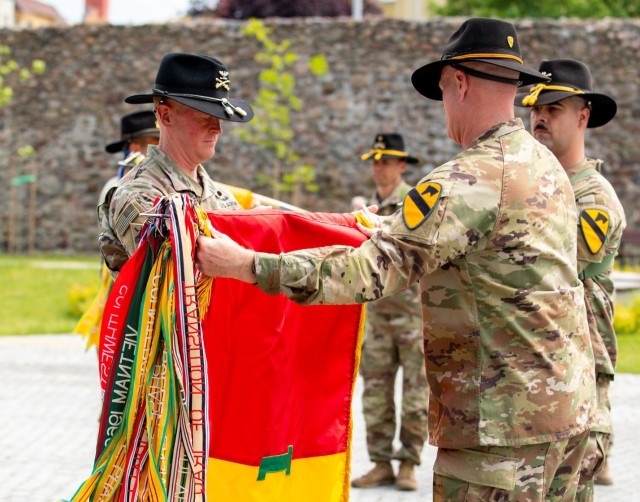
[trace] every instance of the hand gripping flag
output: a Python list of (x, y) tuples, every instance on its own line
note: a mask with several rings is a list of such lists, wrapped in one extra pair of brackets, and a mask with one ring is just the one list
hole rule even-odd
[[(299, 306), (281, 296), (269, 296), (239, 281), (198, 277), (193, 260), (197, 231), (208, 233), (204, 215), (178, 195), (161, 200), (155, 211), (160, 215), (145, 227), (140, 246), (121, 271), (112, 288), (103, 316), (99, 357), (104, 397), (94, 470), (71, 500), (261, 501), (282, 500), (348, 501), (349, 458), (351, 435), (351, 402), (358, 362), (364, 311), (362, 306)], [(247, 247), (273, 252), (336, 244), (357, 246), (366, 239), (355, 227), (355, 216), (254, 210), (250, 211), (222, 211), (208, 215), (212, 225)]]

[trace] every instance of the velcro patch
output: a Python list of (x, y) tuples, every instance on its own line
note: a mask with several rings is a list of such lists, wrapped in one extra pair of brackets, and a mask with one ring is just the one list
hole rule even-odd
[(131, 223), (137, 218), (141, 211), (138, 205), (134, 203), (130, 203), (122, 212), (122, 213), (115, 223), (115, 228), (117, 232), (121, 235), (126, 233)]
[(422, 224), (432, 212), (439, 198), (442, 191), (442, 187), (439, 183), (431, 182), (426, 182), (418, 185), (409, 191), (404, 200), (402, 210), (404, 222), (407, 228), (413, 230)]
[(606, 211), (599, 209), (586, 209), (580, 212), (580, 226), (585, 243), (592, 254), (597, 254), (600, 250), (605, 242), (609, 227), (610, 221), (609, 215)]

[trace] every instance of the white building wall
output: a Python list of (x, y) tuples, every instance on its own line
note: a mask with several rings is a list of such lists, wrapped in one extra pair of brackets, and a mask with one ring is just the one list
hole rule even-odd
[(0, 0), (0, 28), (11, 28), (15, 26), (15, 0)]

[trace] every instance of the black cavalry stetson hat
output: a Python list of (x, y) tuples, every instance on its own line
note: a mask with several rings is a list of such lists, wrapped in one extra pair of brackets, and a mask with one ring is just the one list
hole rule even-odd
[(593, 92), (592, 76), (588, 66), (580, 61), (571, 59), (544, 60), (540, 65), (539, 71), (550, 77), (550, 82), (536, 85), (531, 88), (525, 93), (520, 93), (516, 96), (515, 105), (523, 107), (529, 107), (554, 103), (566, 98), (575, 96), (581, 98), (590, 103), (591, 110), (587, 128), (595, 128), (607, 124), (617, 113), (617, 104), (612, 98), (604, 94)]
[(361, 160), (365, 161), (373, 157), (374, 160), (378, 160), (388, 158), (392, 158), (404, 160), (410, 164), (414, 164), (418, 162), (417, 158), (411, 156), (406, 152), (403, 138), (400, 134), (394, 133), (383, 134), (382, 132), (376, 135), (374, 142), (370, 151), (361, 155)]
[(439, 87), (440, 76), (443, 68), (447, 65), (457, 66), (468, 61), (478, 61), (517, 71), (521, 74), (518, 79), (509, 79), (492, 75), (482, 72), (467, 69), (462, 66), (458, 67), (472, 75), (482, 78), (521, 85), (525, 85), (548, 81), (547, 77), (525, 66), (520, 51), (517, 35), (515, 28), (511, 23), (501, 20), (486, 18), (471, 18), (464, 22), (460, 27), (450, 38), (444, 49), (440, 60), (426, 65), (416, 70), (412, 76), (412, 83), (417, 91), (428, 98), (436, 100), (442, 100), (442, 93)]
[(123, 150), (127, 143), (138, 137), (145, 136), (159, 137), (159, 129), (157, 128), (155, 114), (151, 111), (140, 111), (124, 115), (121, 119), (121, 139), (106, 145), (105, 150), (110, 153), (115, 153)]
[(170, 53), (165, 55), (160, 64), (153, 89), (151, 94), (142, 94), (130, 96), (124, 100), (128, 103), (152, 103), (154, 96), (166, 97), (207, 114), (221, 119), (236, 122), (249, 122), (253, 117), (254, 113), (248, 102), (241, 100), (229, 98), (230, 84), (229, 72), (225, 65), (217, 59), (208, 56), (182, 53)]

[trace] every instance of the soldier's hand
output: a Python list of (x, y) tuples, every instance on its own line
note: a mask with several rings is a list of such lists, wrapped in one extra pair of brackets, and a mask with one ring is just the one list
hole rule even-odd
[(198, 268), (203, 274), (214, 277), (224, 277), (237, 279), (252, 284), (256, 283), (256, 278), (253, 272), (254, 251), (244, 248), (224, 234), (214, 229), (212, 238), (201, 235), (198, 237), (196, 251), (196, 264)]
[(379, 228), (381, 224), (382, 219), (378, 216), (376, 214), (378, 210), (378, 205), (373, 205), (367, 206), (363, 204), (360, 209), (357, 210), (350, 213), (356, 216), (360, 215), (369, 221), (375, 228)]
[[(360, 210), (352, 212), (356, 217), (357, 221), (356, 226), (363, 234), (369, 238), (375, 233), (375, 231), (381, 227), (383, 219), (375, 214), (378, 210), (378, 205), (367, 206), (363, 204)], [(363, 220), (368, 224), (366, 227), (363, 223)]]

